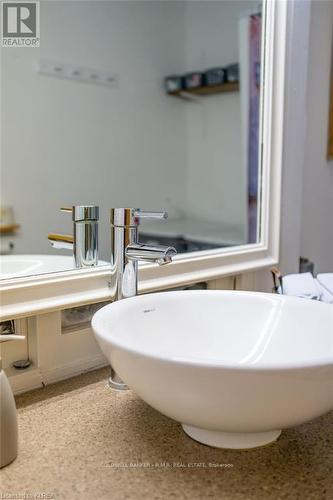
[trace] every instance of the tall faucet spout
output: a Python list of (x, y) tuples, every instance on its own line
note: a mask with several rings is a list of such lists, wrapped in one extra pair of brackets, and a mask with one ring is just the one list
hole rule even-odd
[(137, 261), (156, 262), (160, 265), (163, 265), (172, 262), (172, 257), (176, 255), (176, 251), (175, 248), (168, 246), (152, 246), (144, 244), (136, 243), (127, 246), (125, 252), (128, 259)]
[[(112, 208), (110, 217), (111, 225), (111, 277), (110, 284), (111, 292), (116, 301), (132, 297), (136, 295), (138, 290), (138, 261), (157, 262), (160, 266), (170, 263), (176, 254), (176, 249), (170, 246), (152, 246), (145, 244), (139, 242), (138, 230), (141, 219), (167, 219), (167, 212), (144, 212), (139, 209), (133, 208)], [(112, 368), (109, 380), (109, 386), (119, 390), (127, 389), (127, 387)]]

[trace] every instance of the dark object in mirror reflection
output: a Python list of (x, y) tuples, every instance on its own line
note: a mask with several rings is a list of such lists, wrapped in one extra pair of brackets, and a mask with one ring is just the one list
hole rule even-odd
[(154, 245), (166, 245), (164, 244), (172, 245), (177, 251), (177, 253), (185, 253), (199, 251), (207, 250), (224, 247), (231, 246), (227, 244), (226, 245), (205, 242), (194, 240), (190, 240), (181, 236), (177, 237), (163, 236), (150, 233), (141, 233), (141, 241), (147, 244)]
[(219, 85), (225, 83), (226, 81), (226, 72), (224, 68), (212, 68), (210, 69), (205, 71), (204, 76), (204, 80), (206, 85), (209, 86)]
[(183, 76), (179, 75), (173, 75), (165, 78), (164, 82), (164, 86), (167, 93), (171, 93), (179, 91), (183, 89), (184, 87), (184, 80)]
[(200, 87), (204, 85), (204, 74), (200, 72), (192, 72), (185, 75), (184, 76), (184, 85), (185, 89), (192, 89)]
[(239, 82), (239, 64), (237, 63), (236, 63), (228, 65), (225, 69), (226, 73), (226, 82), (233, 83)]

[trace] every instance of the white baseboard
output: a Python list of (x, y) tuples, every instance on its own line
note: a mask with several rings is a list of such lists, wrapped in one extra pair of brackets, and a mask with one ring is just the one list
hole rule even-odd
[(43, 387), (43, 383), (42, 376), (39, 369), (32, 365), (28, 368), (20, 371), (12, 367), (6, 368), (6, 373), (12, 389), (13, 393), (16, 395), (29, 391), (34, 389)]
[(93, 357), (87, 357), (79, 359), (65, 365), (45, 369), (44, 370), (42, 366), (40, 369), (42, 377), (43, 383), (45, 385), (51, 384), (80, 374), (84, 372), (89, 371), (106, 366), (109, 364), (103, 354), (99, 354)]
[(13, 392), (16, 395), (50, 384), (73, 377), (87, 371), (89, 371), (109, 365), (106, 359), (102, 354), (96, 356), (83, 358), (74, 361), (66, 365), (54, 367), (49, 369), (37, 368), (33, 365), (26, 369), (21, 371), (19, 371), (11, 367), (5, 370), (7, 375)]

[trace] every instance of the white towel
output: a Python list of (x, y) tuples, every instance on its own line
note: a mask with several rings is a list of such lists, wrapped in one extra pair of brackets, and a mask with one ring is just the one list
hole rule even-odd
[(321, 292), (321, 301), (326, 303), (333, 304), (333, 294), (331, 293), (323, 286), (321, 284), (318, 280), (316, 280), (317, 284), (318, 287)]
[(323, 287), (331, 294), (333, 294), (333, 273), (321, 273), (317, 275), (317, 280), (319, 284)]
[(306, 273), (285, 275), (282, 279), (283, 294), (288, 295), (296, 296), (301, 298), (305, 298), (315, 300), (321, 300), (321, 292), (318, 287), (316, 282), (310, 272)]

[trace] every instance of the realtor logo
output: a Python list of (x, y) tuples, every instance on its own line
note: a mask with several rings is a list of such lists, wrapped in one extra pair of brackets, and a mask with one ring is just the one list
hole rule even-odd
[(40, 40), (39, 25), (39, 2), (9, 1), (3, 1), (1, 4), (1, 43), (2, 47), (39, 47)]

